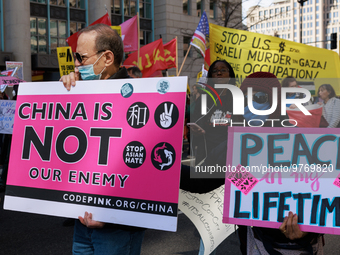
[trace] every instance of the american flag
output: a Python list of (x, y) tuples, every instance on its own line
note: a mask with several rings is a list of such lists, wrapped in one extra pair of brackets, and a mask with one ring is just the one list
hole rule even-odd
[(198, 49), (205, 58), (206, 44), (206, 39), (209, 35), (209, 25), (207, 16), (205, 10), (202, 14), (201, 18), (193, 36), (191, 40), (190, 44)]

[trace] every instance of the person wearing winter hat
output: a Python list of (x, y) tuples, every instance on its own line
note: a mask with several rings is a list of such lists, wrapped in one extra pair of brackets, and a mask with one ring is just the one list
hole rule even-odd
[[(240, 246), (242, 254), (252, 254), (256, 255), (273, 254), (290, 254), (295, 255), (305, 252), (309, 254), (322, 254), (322, 236), (316, 233), (309, 233), (301, 231), (297, 223), (298, 216), (289, 211), (289, 214), (284, 220), (279, 229), (264, 228), (260, 227), (239, 226), (238, 232), (240, 240)], [(246, 96), (248, 98), (248, 88), (252, 88), (252, 103), (255, 109), (260, 110), (266, 110), (276, 106), (272, 104), (274, 100), (272, 90), (277, 87), (277, 107), (275, 111), (269, 115), (264, 116), (266, 119), (281, 119), (281, 86), (275, 75), (267, 72), (257, 72), (248, 76), (243, 82), (240, 88)], [(254, 114), (249, 111), (248, 99), (245, 105), (245, 112), (244, 116), (248, 124), (253, 119), (261, 119), (263, 122), (263, 116)], [(271, 121), (267, 122), (262, 126), (272, 126)], [(252, 126), (255, 126), (255, 121), (252, 121)], [(315, 253), (316, 250), (321, 253)]]

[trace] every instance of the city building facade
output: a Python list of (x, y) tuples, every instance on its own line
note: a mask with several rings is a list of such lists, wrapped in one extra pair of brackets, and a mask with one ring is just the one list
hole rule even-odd
[[(297, 1), (289, 0), (273, 1), (269, 7), (254, 6), (249, 9), (247, 13), (247, 24), (249, 31), (269, 35), (280, 37), (280, 38), (302, 43), (321, 48), (331, 49), (331, 34), (335, 34), (340, 35), (339, 8), (337, 0), (309, 0), (305, 2), (302, 7)], [(339, 46), (333, 50), (339, 52)], [(336, 40), (340, 40), (338, 36)]]
[[(202, 11), (206, 10), (209, 21), (218, 24), (223, 24), (227, 8), (230, 1), (218, 0), (90, 0), (0, 0), (0, 70), (5, 70), (5, 61), (18, 61), (24, 63), (24, 80), (29, 81), (36, 81), (43, 80), (48, 81), (59, 80), (58, 61), (56, 51), (57, 47), (67, 46), (66, 40), (69, 36), (90, 24), (101, 17), (107, 12), (110, 14), (112, 25), (118, 25), (139, 13), (140, 19), (140, 42), (141, 46), (145, 45), (162, 37), (164, 44), (177, 37), (178, 45), (178, 62), (179, 68), (182, 63), (190, 42), (191, 37), (197, 27)], [(201, 69), (204, 60), (192, 47), (181, 73), (181, 75), (186, 75), (193, 80)], [(242, 4), (237, 4), (232, 14), (234, 18), (227, 24), (231, 27), (242, 28)], [(169, 75), (177, 75), (174, 68), (167, 71)]]

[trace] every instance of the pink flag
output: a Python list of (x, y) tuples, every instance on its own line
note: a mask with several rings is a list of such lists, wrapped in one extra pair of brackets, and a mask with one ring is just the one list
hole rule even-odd
[(123, 41), (124, 47), (124, 52), (138, 51), (138, 32), (137, 15), (132, 18), (131, 18), (120, 25), (121, 27), (121, 36)]

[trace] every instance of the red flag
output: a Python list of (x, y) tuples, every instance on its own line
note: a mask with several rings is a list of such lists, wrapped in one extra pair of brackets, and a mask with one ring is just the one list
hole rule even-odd
[(137, 15), (133, 17), (121, 24), (121, 36), (123, 41), (124, 47), (124, 52), (138, 51), (138, 32)]
[[(73, 52), (77, 52), (76, 51), (78, 36), (78, 32), (76, 32), (66, 39), (66, 41), (70, 47), (71, 47)], [(91, 24), (90, 25), (90, 26), (101, 23), (111, 26), (111, 21), (108, 13), (106, 13), (106, 14)]]
[(167, 65), (165, 61), (163, 44), (162, 39), (159, 39), (142, 47), (140, 50), (139, 65), (137, 64), (138, 52), (133, 53), (124, 61), (124, 65), (134, 65), (139, 67), (143, 74), (143, 77), (150, 77), (155, 71), (159, 70), (163, 70), (167, 69)]
[(169, 42), (167, 44), (163, 45), (164, 49), (164, 54), (166, 63), (168, 67), (167, 69), (169, 69), (175, 67), (176, 67), (176, 55), (177, 53), (176, 48), (176, 44), (177, 42), (176, 37)]
[(296, 125), (301, 128), (306, 127), (319, 127), (321, 119), (322, 113), (322, 106), (318, 104), (314, 104), (312, 105), (308, 105), (304, 107), (312, 114), (310, 115), (304, 115), (304, 113), (297, 108), (293, 109), (287, 108), (287, 113), (291, 124)]

